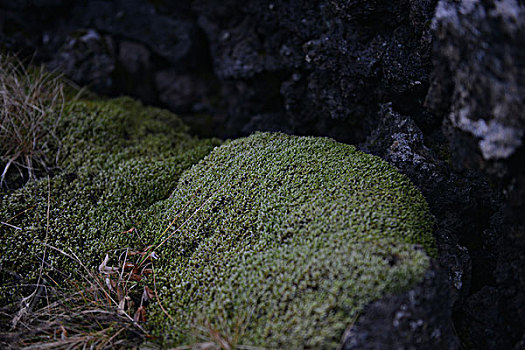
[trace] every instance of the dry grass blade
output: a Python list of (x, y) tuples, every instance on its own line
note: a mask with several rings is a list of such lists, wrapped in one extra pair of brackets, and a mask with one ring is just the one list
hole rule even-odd
[[(112, 291), (103, 281), (108, 275), (98, 275), (87, 268), (76, 254), (72, 252), (68, 252), (46, 245), (49, 248), (59, 252), (74, 260), (82, 273), (82, 281), (69, 280), (67, 276), (61, 276), (65, 283), (58, 285), (49, 273), (42, 277), (34, 293), (43, 294), (40, 290), (45, 290), (45, 294), (52, 297), (53, 302), (49, 302), (49, 297), (46, 298), (47, 304), (41, 305), (44, 298), (31, 294), (30, 299), (34, 300), (38, 299), (40, 307), (33, 309), (26, 307), (23, 316), (17, 319), (16, 329), (6, 333), (0, 333), (0, 347), (22, 349), (83, 349), (87, 348), (106, 349), (122, 349), (136, 346), (150, 337), (138, 322), (146, 321), (146, 308), (142, 304), (136, 309), (134, 317), (130, 316), (132, 302), (126, 280), (120, 278), (116, 280)], [(56, 285), (51, 287), (47, 281), (53, 281)], [(114, 269), (115, 274), (119, 275), (120, 269)], [(152, 294), (144, 289), (141, 294)], [(121, 263), (126, 265), (126, 260)]]
[(57, 166), (60, 143), (55, 133), (58, 124), (62, 116), (65, 103), (64, 92), (64, 87), (61, 76), (47, 72), (43, 67), (26, 69), (20, 61), (14, 56), (0, 53), (0, 185), (7, 186), (8, 182), (25, 181), (33, 179), (42, 174), (48, 173)]
[[(145, 248), (141, 258), (138, 263), (138, 266), (142, 266), (147, 260), (155, 259), (156, 255), (156, 251), (161, 247), (177, 233), (197, 214), (220, 192), (218, 191), (213, 195), (209, 196), (197, 209), (193, 211), (189, 217), (166, 237), (165, 236), (168, 231), (174, 224), (182, 214), (191, 201), (196, 195), (196, 192), (191, 198), (179, 212), (153, 244)], [(221, 185), (219, 189), (220, 190), (223, 185)], [(162, 240), (160, 243), (157, 241)]]

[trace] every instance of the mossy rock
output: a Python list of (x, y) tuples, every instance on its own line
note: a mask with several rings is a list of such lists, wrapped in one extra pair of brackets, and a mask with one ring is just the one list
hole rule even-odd
[[(109, 251), (130, 247), (139, 248), (162, 240), (161, 234), (176, 216), (174, 226), (164, 234), (172, 236), (156, 252), (161, 258), (154, 263), (159, 297), (175, 322), (169, 321), (159, 308), (148, 307), (148, 326), (164, 345), (187, 344), (199, 341), (194, 331), (199, 326), (215, 328), (226, 337), (237, 338), (239, 344), (281, 348), (333, 348), (339, 341), (342, 333), (366, 304), (384, 295), (405, 290), (421, 279), (433, 254), (432, 221), (423, 197), (406, 178), (382, 160), (326, 138), (301, 137), (263, 133), (225, 143), (211, 151), (219, 143), (214, 140), (198, 140), (187, 135), (184, 125), (173, 115), (157, 109), (146, 109), (128, 99), (100, 102), (77, 102), (69, 106), (68, 113), (75, 116), (64, 125), (64, 173), (51, 179), (31, 183), (1, 199), (0, 218), (11, 218), (28, 208), (32, 208), (9, 222), (23, 230), (0, 226), (0, 263), (4, 269), (36, 274), (46, 234), (46, 216), (48, 192), (51, 198), (48, 244), (64, 249), (71, 247), (87, 266), (95, 268)], [(49, 262), (70, 271), (76, 268), (64, 256), (50, 252)], [(139, 236), (120, 234), (133, 226), (138, 228)], [(4, 288), (2, 295), (5, 301), (11, 291)]]
[[(151, 215), (159, 217), (180, 215), (173, 236), (158, 252), (162, 257), (157, 276), (163, 302), (178, 324), (156, 328), (156, 334), (176, 343), (196, 341), (188, 336), (190, 320), (216, 329), (231, 338), (246, 326), (239, 343), (269, 347), (302, 348), (334, 347), (339, 341), (341, 334), (365, 304), (387, 293), (405, 290), (421, 278), (428, 265), (428, 254), (433, 255), (432, 223), (426, 203), (421, 195), (407, 179), (382, 160), (326, 138), (296, 137), (279, 134), (258, 133), (250, 137), (229, 142), (217, 148), (201, 162), (183, 174), (172, 197), (152, 208)], [(155, 315), (159, 324), (166, 318), (159, 312)], [(159, 232), (161, 227), (152, 226), (147, 232)]]

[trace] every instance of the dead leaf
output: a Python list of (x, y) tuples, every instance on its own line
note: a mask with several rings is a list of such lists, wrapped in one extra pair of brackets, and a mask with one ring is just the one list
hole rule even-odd
[(146, 322), (146, 310), (144, 306), (140, 306), (135, 313), (134, 316), (133, 320), (136, 322)]
[(120, 300), (124, 298), (125, 296), (125, 294), (121, 287), (119, 286), (118, 285), (116, 289), (117, 295), (118, 300)]
[(126, 298), (128, 306), (128, 313), (131, 313), (132, 308), (136, 305), (135, 304), (132, 299), (128, 296), (124, 297)]
[(144, 288), (144, 292), (146, 295), (148, 299), (149, 301), (149, 299), (153, 299), (155, 295), (154, 293), (149, 287), (145, 286)]
[(106, 285), (110, 291), (114, 291), (113, 287), (111, 282), (112, 282), (110, 278), (108, 277), (106, 277), (105, 281)]
[(117, 272), (118, 272), (119, 269), (116, 267), (108, 267), (107, 264), (109, 260), (109, 257), (107, 253), (103, 261), (99, 266), (99, 272), (102, 274), (111, 274)]
[(118, 308), (117, 310), (118, 314), (124, 314), (125, 312), (125, 306), (126, 298), (121, 298), (123, 299), (119, 301)]
[(143, 291), (142, 298), (143, 301), (146, 302), (151, 299), (153, 299), (154, 295), (152, 291), (146, 286), (145, 286)]
[(68, 334), (68, 333), (64, 326), (62, 325), (60, 325), (59, 329), (55, 329), (54, 334), (56, 336), (60, 334), (60, 336), (61, 340), (65, 340), (67, 338)]
[(129, 280), (134, 281), (140, 281), (142, 278), (143, 277), (139, 275), (134, 273), (131, 273), (129, 277)]
[(61, 330), (61, 339), (64, 340), (67, 338), (68, 334), (68, 333), (64, 326), (60, 326)]

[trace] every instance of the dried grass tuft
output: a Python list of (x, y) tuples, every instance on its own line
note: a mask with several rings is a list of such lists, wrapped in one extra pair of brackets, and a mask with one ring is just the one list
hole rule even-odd
[(0, 184), (8, 188), (8, 183), (24, 182), (49, 173), (58, 165), (60, 143), (55, 132), (62, 115), (65, 103), (64, 90), (64, 84), (60, 75), (47, 72), (43, 66), (26, 69), (22, 62), (14, 55), (0, 53)]
[(10, 329), (0, 334), (0, 347), (10, 349), (124, 349), (136, 346), (150, 338), (149, 333), (141, 326), (146, 320), (146, 305), (154, 293), (146, 287), (139, 289), (135, 278), (139, 276), (128, 269), (132, 264), (124, 258), (117, 267), (109, 267), (107, 256), (99, 267), (98, 272), (89, 270), (73, 252), (68, 253), (49, 246), (74, 260), (83, 273), (81, 282), (58, 273), (60, 279), (47, 273), (41, 276), (37, 285), (33, 286), (35, 292), (20, 301), (18, 309), (3, 313), (0, 318), (10, 318)]

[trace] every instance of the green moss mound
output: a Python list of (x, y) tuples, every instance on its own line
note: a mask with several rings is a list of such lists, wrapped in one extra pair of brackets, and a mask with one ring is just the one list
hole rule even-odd
[[(49, 245), (68, 252), (71, 248), (88, 267), (96, 268), (105, 252), (137, 245), (137, 236), (120, 234), (125, 229), (137, 226), (150, 218), (144, 216), (145, 210), (154, 203), (168, 198), (175, 187), (182, 172), (195, 164), (220, 143), (216, 140), (200, 140), (187, 134), (187, 128), (178, 117), (164, 110), (145, 107), (130, 98), (121, 98), (112, 100), (82, 101), (67, 103), (61, 123), (57, 129), (57, 134), (62, 141), (60, 153), (60, 165), (63, 170), (58, 175), (27, 184), (22, 188), (0, 197), (0, 220), (20, 229), (0, 224), (0, 264), (3, 283), (0, 287), (0, 305), (18, 298), (10, 286), (16, 273), (31, 282), (38, 273), (45, 242)], [(80, 267), (65, 256), (49, 248), (47, 261), (50, 265), (63, 271), (65, 275), (81, 271)], [(48, 195), (50, 204), (49, 226), (47, 222)]]
[[(242, 332), (240, 343), (270, 347), (301, 348), (333, 347), (339, 342), (341, 334), (363, 306), (386, 293), (404, 290), (420, 279), (428, 265), (428, 258), (422, 248), (433, 255), (431, 230), (432, 224), (426, 202), (409, 181), (380, 159), (357, 151), (354, 147), (323, 138), (293, 137), (280, 134), (262, 133), (228, 143), (216, 149), (200, 163), (184, 173), (172, 197), (152, 210), (152, 216), (173, 212), (172, 216), (183, 213), (173, 227), (181, 227), (158, 253), (162, 256), (161, 269), (157, 276), (164, 302), (178, 324), (157, 328), (156, 333), (177, 343), (194, 341), (188, 336), (191, 320), (200, 325), (210, 325), (230, 337)], [(157, 321), (165, 324), (163, 314), (157, 313)], [(160, 227), (151, 227), (148, 232), (159, 232)]]
[[(159, 308), (148, 308), (148, 325), (164, 344), (187, 344), (200, 341), (194, 330), (200, 326), (215, 328), (226, 337), (236, 338), (240, 344), (280, 348), (333, 348), (346, 328), (367, 303), (387, 293), (405, 290), (420, 280), (434, 251), (431, 233), (432, 221), (423, 197), (407, 179), (381, 160), (329, 139), (260, 133), (221, 145), (215, 140), (200, 140), (189, 136), (183, 123), (169, 112), (144, 107), (129, 98), (104, 101), (82, 101), (68, 104), (60, 131), (63, 142), (61, 161), (63, 172), (51, 178), (32, 183), (1, 198), (0, 219), (22, 230), (0, 225), (0, 263), (4, 280), (11, 278), (10, 272), (23, 273), (29, 280), (36, 276), (45, 241), (50, 245), (65, 250), (72, 248), (88, 267), (96, 268), (106, 253), (129, 247), (140, 249), (157, 241), (170, 221), (178, 217), (168, 233), (173, 236), (155, 252), (161, 257), (155, 263), (157, 286), (160, 298), (175, 322), (169, 321)], [(51, 251), (47, 261), (69, 273), (79, 268), (61, 254)], [(2, 300), (12, 300), (16, 297), (7, 282), (0, 290)], [(121, 234), (131, 227), (138, 227), (138, 235)], [(51, 209), (47, 225), (48, 194)]]

